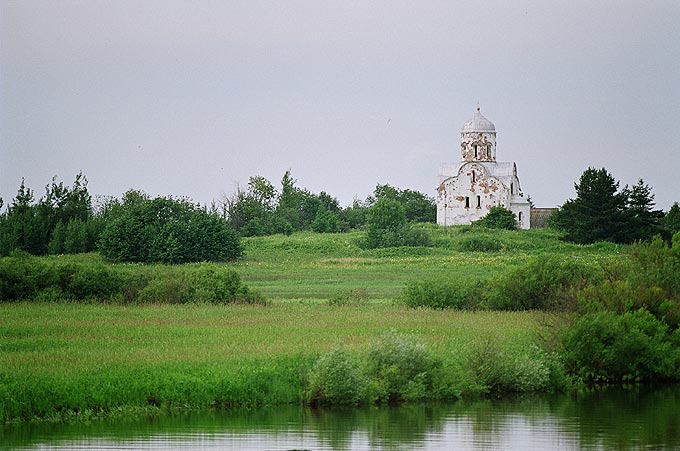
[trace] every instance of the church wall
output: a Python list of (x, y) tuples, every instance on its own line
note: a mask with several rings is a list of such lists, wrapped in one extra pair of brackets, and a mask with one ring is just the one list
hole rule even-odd
[(508, 207), (509, 189), (501, 181), (494, 177), (490, 176), (482, 165), (473, 164), (465, 164), (456, 176), (451, 177), (443, 181), (438, 189), (437, 202), (437, 223), (442, 225), (469, 224), (484, 217), (493, 206), (499, 205)]

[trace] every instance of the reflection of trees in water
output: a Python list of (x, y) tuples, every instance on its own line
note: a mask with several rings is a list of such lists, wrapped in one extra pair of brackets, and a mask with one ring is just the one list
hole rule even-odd
[(544, 428), (548, 425), (565, 438), (575, 438), (580, 449), (607, 449), (630, 450), (645, 448), (666, 449), (680, 448), (680, 385), (660, 388), (613, 389), (587, 392), (572, 396), (527, 396), (510, 400), (485, 400), (469, 403), (459, 403), (453, 411), (449, 421), (468, 421), (476, 443), (489, 446), (493, 444), (503, 443), (503, 437), (515, 427)]
[(645, 448), (666, 449), (680, 449), (680, 385), (659, 388), (638, 387), (627, 390), (611, 390), (604, 392), (593, 391), (585, 393), (563, 405), (562, 410), (554, 413), (563, 418), (574, 418), (579, 419), (568, 423), (578, 433), (580, 444), (585, 449), (594, 448), (602, 444), (606, 447), (625, 450)]
[(0, 431), (0, 450), (34, 445), (38, 443), (56, 445), (70, 441), (105, 440), (115, 443), (157, 436), (186, 437), (189, 442), (201, 434), (218, 436), (222, 434), (261, 434), (263, 438), (301, 435), (314, 438), (325, 447), (345, 451), (358, 441), (372, 447), (392, 450), (424, 448), (431, 437), (458, 434), (468, 437), (477, 448), (501, 446), (516, 428), (527, 428), (537, 435), (547, 428), (555, 431), (556, 439), (566, 439), (583, 449), (609, 449), (628, 450), (645, 448), (666, 449), (680, 449), (680, 386), (650, 389), (593, 391), (574, 396), (532, 396), (503, 400), (482, 400), (449, 404), (418, 404), (392, 408), (378, 407), (343, 410), (313, 410), (297, 406), (168, 414), (154, 418), (122, 419), (69, 424), (39, 424), (3, 427)]
[(384, 449), (413, 449), (424, 444), (429, 433), (441, 432), (447, 417), (453, 409), (453, 405), (433, 404), (415, 404), (396, 407), (372, 407), (360, 409), (340, 410), (336, 409), (324, 410), (310, 410), (306, 419), (308, 426), (315, 431), (320, 441), (335, 450), (341, 450), (348, 449), (354, 434), (366, 434), (368, 442), (371, 447), (380, 447)]

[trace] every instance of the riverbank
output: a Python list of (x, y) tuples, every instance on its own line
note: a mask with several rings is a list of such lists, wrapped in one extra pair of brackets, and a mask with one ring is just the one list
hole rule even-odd
[[(0, 307), (2, 322), (0, 398), (0, 416), (3, 421), (56, 421), (71, 418), (106, 415), (125, 409), (147, 414), (149, 409), (189, 408), (193, 409), (302, 403), (306, 375), (320, 356), (339, 346), (357, 355), (383, 333), (392, 329), (417, 338), (435, 357), (448, 364), (461, 363), (472, 349), (491, 340), (513, 355), (524, 355), (546, 327), (552, 316), (537, 312), (477, 312), (414, 310), (403, 306), (377, 302), (348, 306), (287, 302), (267, 306), (225, 305), (169, 305), (121, 306), (86, 304), (5, 304)], [(458, 382), (461, 396), (470, 395), (479, 386), (472, 373), (461, 372)]]

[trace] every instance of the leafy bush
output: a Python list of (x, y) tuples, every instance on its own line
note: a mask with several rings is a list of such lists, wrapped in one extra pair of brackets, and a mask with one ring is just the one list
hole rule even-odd
[(0, 301), (14, 301), (32, 297), (40, 290), (44, 287), (44, 279), (43, 275), (46, 269), (46, 265), (36, 259), (31, 258), (29, 254), (19, 251), (14, 251), (10, 256), (0, 259)]
[(488, 396), (497, 396), (507, 393), (519, 393), (539, 391), (544, 391), (550, 388), (563, 388), (564, 373), (554, 357), (548, 356), (539, 348), (533, 347), (526, 352), (520, 353), (512, 353), (503, 347), (497, 340), (486, 338), (475, 343), (467, 363)]
[[(65, 295), (69, 298), (78, 300), (91, 299), (109, 300), (113, 296), (121, 291), (123, 279), (119, 273), (101, 264), (94, 265), (73, 265), (74, 272), (68, 276), (69, 280), (64, 291)], [(58, 265), (54, 265), (52, 269), (58, 273), (60, 268)], [(66, 275), (63, 271), (61, 275)]]
[(394, 330), (380, 336), (379, 340), (372, 343), (368, 351), (366, 359), (366, 369), (368, 377), (372, 379), (376, 392), (375, 396), (378, 402), (387, 402), (391, 403), (409, 400), (422, 400), (432, 396), (432, 372), (439, 365), (423, 345), (408, 335), (399, 334)]
[(320, 209), (317, 214), (314, 220), (311, 224), (312, 231), (319, 233), (335, 233), (340, 232), (340, 220), (337, 213), (332, 212)]
[(609, 311), (585, 314), (578, 319), (574, 325), (568, 328), (563, 338), (565, 364), (570, 373), (577, 376), (587, 383), (630, 382), (680, 380), (680, 350), (678, 344), (679, 334), (672, 335), (668, 333), (668, 327), (643, 308), (637, 311), (620, 314)]
[(156, 276), (150, 279), (146, 285), (138, 292), (137, 298), (133, 302), (144, 304), (148, 303), (171, 304), (182, 304), (190, 302), (192, 299), (193, 290), (188, 283), (184, 274), (178, 271), (171, 271)]
[(445, 279), (437, 279), (413, 281), (408, 283), (404, 289), (402, 294), (402, 298), (405, 304), (411, 307), (426, 307), (438, 309), (450, 308), (459, 309), (469, 309), (477, 307), (482, 291), (482, 281), (472, 282), (459, 279), (447, 278)]
[(405, 246), (430, 246), (431, 242), (426, 231), (419, 229), (415, 229), (407, 222), (405, 214), (405, 209), (399, 201), (386, 197), (378, 200), (369, 211), (366, 237), (364, 245), (368, 249)]
[(517, 227), (515, 214), (511, 211), (501, 206), (493, 206), (483, 218), (473, 224), (493, 229), (498, 229), (515, 230)]
[(229, 268), (204, 264), (197, 267), (169, 268), (136, 267), (132, 271), (100, 264), (45, 262), (28, 254), (16, 253), (11, 257), (0, 258), (0, 301), (35, 300), (49, 301), (70, 300), (78, 301), (87, 300), (122, 303), (175, 303), (198, 302), (262, 304), (268, 303), (259, 292), (251, 290), (241, 282), (239, 275)]
[(367, 381), (357, 359), (342, 348), (337, 348), (319, 359), (310, 372), (305, 397), (308, 403), (314, 405), (357, 405), (366, 400), (367, 388)]
[(524, 264), (502, 275), (493, 281), (485, 306), (492, 309), (507, 310), (523, 310), (538, 309), (542, 310), (569, 309), (575, 308), (577, 290), (591, 283), (599, 278), (600, 274), (595, 267), (587, 265), (572, 258), (564, 258), (554, 255), (543, 255), (531, 259)]
[[(648, 243), (637, 243), (630, 250), (628, 258), (611, 263), (606, 269), (607, 278), (600, 283), (585, 288), (579, 294), (579, 307), (582, 312), (612, 311), (620, 314), (644, 308), (674, 330), (680, 325), (680, 255), (680, 244), (674, 244), (672, 248), (658, 237)], [(680, 233), (676, 237), (680, 240)]]

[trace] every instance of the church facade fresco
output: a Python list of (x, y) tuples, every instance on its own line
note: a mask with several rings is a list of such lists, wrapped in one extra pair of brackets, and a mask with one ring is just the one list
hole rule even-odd
[(493, 206), (502, 206), (515, 213), (518, 227), (524, 229), (530, 228), (530, 206), (522, 191), (515, 162), (496, 162), (496, 132), (494, 124), (484, 117), (478, 107), (473, 117), (463, 125), (461, 133), (461, 160), (459, 164), (443, 164), (440, 170), (436, 201), (437, 207), (437, 223), (444, 226), (469, 224), (484, 217)]

